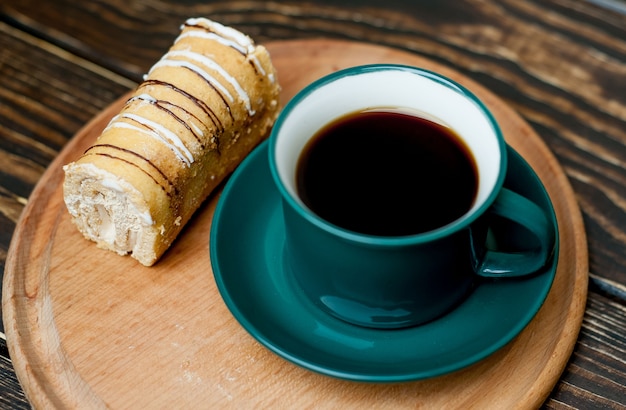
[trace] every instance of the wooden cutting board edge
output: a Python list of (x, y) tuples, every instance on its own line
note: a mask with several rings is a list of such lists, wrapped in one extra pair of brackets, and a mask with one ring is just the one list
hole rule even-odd
[[(77, 375), (71, 374), (67, 377), (59, 377), (66, 369), (68, 360), (59, 341), (58, 349), (50, 349), (49, 340), (42, 344), (44, 338), (54, 338), (54, 320), (52, 307), (46, 304), (45, 295), (49, 260), (45, 257), (49, 239), (53, 236), (59, 214), (44, 215), (39, 204), (42, 199), (60, 198), (59, 188), (63, 175), (61, 166), (70, 161), (72, 156), (88, 147), (92, 143), (82, 138), (97, 128), (103, 128), (113, 113), (119, 110), (123, 97), (96, 117), (80, 130), (52, 163), (33, 191), (17, 225), (7, 258), (3, 287), (3, 316), (9, 349), (17, 375), (31, 403), (37, 408), (60, 404), (78, 407), (86, 405), (97, 407), (103, 404), (84, 381), (77, 380)], [(560, 319), (565, 323), (553, 337), (556, 341), (542, 371), (519, 401), (520, 407), (534, 407), (540, 405), (552, 389), (566, 365), (574, 347), (583, 317), (587, 290), (588, 266), (586, 239), (583, 223), (573, 190), (558, 163), (547, 147), (515, 112), (479, 85), (447, 69), (415, 55), (384, 47), (344, 41), (318, 39), (272, 42), (267, 45), (277, 67), (288, 64), (291, 56), (308, 55), (312, 58), (332, 59), (340, 49), (349, 56), (367, 53), (372, 61), (380, 60), (432, 67), (454, 79), (460, 80), (484, 99), (490, 108), (498, 106), (495, 114), (499, 122), (508, 118), (525, 125), (521, 131), (524, 137), (514, 141), (511, 145), (534, 167), (542, 178), (549, 175), (549, 181), (544, 181), (553, 201), (557, 214), (562, 241), (559, 264), (565, 265), (574, 260), (572, 276), (567, 282), (560, 278), (567, 273), (559, 270), (554, 287), (541, 311), (560, 305), (553, 300), (568, 294), (570, 302)], [(557, 286), (565, 286), (560, 295), (553, 295)], [(344, 67), (334, 66), (331, 59), (329, 68), (333, 70)], [(541, 319), (541, 312), (534, 322)], [(297, 69), (288, 75), (296, 75)]]

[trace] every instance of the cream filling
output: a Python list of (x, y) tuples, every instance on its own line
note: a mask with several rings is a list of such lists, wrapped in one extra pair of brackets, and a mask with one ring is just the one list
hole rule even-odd
[(63, 167), (66, 171), (71, 173), (71, 179), (66, 187), (64, 198), (67, 207), (80, 231), (89, 239), (120, 254), (132, 253), (141, 248), (141, 243), (145, 242), (150, 234), (150, 228), (154, 223), (149, 210), (140, 193), (132, 186), (125, 181), (91, 164), (80, 164)]

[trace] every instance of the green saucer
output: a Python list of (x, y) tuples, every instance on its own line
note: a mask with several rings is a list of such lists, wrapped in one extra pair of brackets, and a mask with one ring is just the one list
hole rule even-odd
[[(464, 302), (451, 312), (437, 320), (417, 327), (397, 330), (378, 330), (355, 326), (334, 318), (313, 306), (301, 293), (284, 268), (283, 255), (285, 237), (280, 198), (270, 175), (267, 143), (262, 143), (239, 167), (229, 180), (218, 203), (211, 228), (210, 249), (212, 266), (218, 288), (228, 308), (243, 327), (262, 344), (283, 358), (310, 370), (342, 379), (372, 382), (399, 382), (429, 378), (458, 370), (485, 358), (504, 346), (523, 330), (541, 307), (551, 287), (556, 271), (557, 258), (553, 257), (545, 270), (533, 276), (520, 279), (493, 280), (480, 282)], [(505, 186), (531, 199), (546, 211), (556, 227), (556, 219), (551, 202), (541, 182), (526, 162), (509, 146), (509, 166)], [(558, 235), (556, 250), (558, 256)]]

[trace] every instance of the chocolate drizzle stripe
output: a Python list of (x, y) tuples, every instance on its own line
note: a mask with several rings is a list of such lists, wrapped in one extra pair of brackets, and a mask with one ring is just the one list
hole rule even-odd
[(172, 115), (184, 126), (190, 131), (200, 145), (202, 149), (205, 149), (205, 145), (202, 140), (202, 136), (197, 134), (189, 124), (170, 110), (164, 107), (163, 105), (169, 105), (175, 107), (179, 109), (187, 115), (193, 118), (207, 129), (210, 129), (204, 122), (195, 115), (183, 107), (166, 100), (157, 100), (155, 105), (160, 108), (166, 111)]
[(185, 49), (181, 50), (171, 50), (163, 57), (162, 61), (154, 66), (159, 68), (159, 65), (179, 65), (191, 69), (201, 75), (212, 84), (232, 103), (235, 99), (226, 86), (230, 86), (241, 102), (245, 105), (246, 109), (250, 115), (254, 115), (254, 111), (252, 108), (250, 98), (246, 90), (242, 87), (237, 78), (228, 71), (211, 56), (205, 55), (192, 49)]
[(201, 74), (194, 70), (188, 67), (184, 66), (180, 67), (182, 68), (190, 71), (193, 73), (204, 80), (206, 84), (208, 84), (216, 93), (220, 98), (226, 107), (229, 115), (234, 122), (234, 118), (231, 111), (231, 107), (230, 105), (222, 93), (209, 81), (204, 78)]
[(164, 106), (169, 105), (180, 109), (187, 114), (193, 117), (204, 125), (197, 117), (182, 107), (168, 101), (160, 100), (156, 99), (150, 100), (137, 97), (134, 97), (128, 100), (127, 104), (139, 100), (150, 103), (159, 109), (165, 112), (173, 118), (190, 132), (203, 150), (205, 146), (201, 138), (192, 128), (188, 123), (177, 115), (172, 111)]
[(250, 64), (257, 75), (261, 75), (262, 74), (258, 71), (257, 64), (255, 64), (255, 62), (250, 59), (246, 59), (246, 61)]
[(225, 128), (221, 121), (212, 109), (206, 103), (194, 96), (170, 83), (159, 80), (152, 79), (148, 79), (141, 84), (140, 88), (144, 87), (148, 85), (152, 85), (165, 86), (182, 95), (193, 102), (201, 109), (205, 112), (207, 116), (217, 129), (220, 134), (224, 132)]
[(154, 104), (156, 107), (164, 111), (169, 114), (178, 122), (188, 130), (194, 137), (203, 150), (205, 146), (202, 141), (200, 136), (196, 134), (196, 133), (189, 124), (173, 112), (167, 108), (163, 106), (163, 103), (166, 103), (176, 107), (181, 108), (174, 104), (164, 101), (157, 100)]
[(190, 166), (194, 161), (193, 155), (184, 144), (179, 135), (159, 123), (140, 115), (127, 111), (118, 115), (116, 118), (128, 120), (129, 121), (114, 121), (106, 128), (121, 128), (134, 130), (147, 135), (162, 143), (176, 155), (186, 166)]
[[(215, 35), (231, 42), (236, 43), (235, 41), (226, 38), (213, 30), (205, 26), (197, 24), (193, 24), (185, 23), (184, 26), (192, 28), (201, 30)], [(235, 50), (239, 53), (244, 56), (248, 55), (247, 54), (246, 52), (241, 50), (241, 49), (231, 45), (229, 47)], [(242, 47), (243, 49), (243, 46), (239, 46)]]
[[(95, 144), (87, 149), (82, 156), (94, 155), (98, 155), (122, 161), (139, 169), (148, 176), (165, 191), (168, 196), (172, 197), (171, 191), (173, 191), (174, 195), (178, 195), (178, 189), (160, 169), (153, 163), (150, 160), (135, 152), (127, 149), (109, 144)], [(169, 190), (164, 186), (149, 172), (137, 164), (124, 158), (107, 153), (101, 152), (89, 152), (96, 148), (107, 148), (120, 151), (138, 158), (147, 164), (159, 174), (164, 181), (170, 186)]]
[(227, 46), (237, 51), (241, 55), (247, 59), (245, 60), (251, 64), (256, 74), (261, 76), (265, 76), (263, 69), (260, 64), (256, 63), (249, 58), (250, 54), (248, 49), (242, 45), (233, 40), (225, 38), (225, 37), (208, 27), (198, 24), (193, 24), (185, 23), (184, 26), (195, 29), (200, 30), (207, 33), (212, 34), (225, 40), (225, 41), (235, 43), (238, 47), (231, 45)]

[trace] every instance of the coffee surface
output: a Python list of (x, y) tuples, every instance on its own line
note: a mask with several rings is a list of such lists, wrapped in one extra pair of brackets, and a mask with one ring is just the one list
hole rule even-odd
[(340, 118), (324, 127), (310, 140), (299, 158), (296, 175), (298, 195), (313, 212), (333, 224), (355, 232), (383, 236), (404, 236), (430, 231), (452, 222), (462, 216), (471, 208), (476, 195), (478, 180), (475, 162), (468, 148), (452, 129), (407, 111), (396, 109), (381, 109), (352, 113)]

